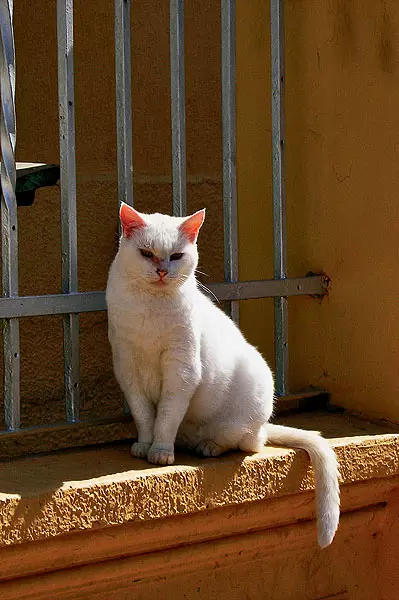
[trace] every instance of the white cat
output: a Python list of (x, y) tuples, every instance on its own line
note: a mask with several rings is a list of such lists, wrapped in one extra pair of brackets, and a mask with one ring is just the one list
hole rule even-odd
[(204, 456), (216, 456), (233, 448), (252, 453), (261, 451), (267, 441), (277, 445), (291, 446), (305, 449), (311, 457), (315, 473), (319, 544), (323, 547), (331, 543), (339, 522), (339, 492), (337, 459), (328, 442), (316, 433), (267, 423), (273, 412), (274, 386), (272, 372), (259, 352), (247, 342), (235, 324), (200, 291), (195, 276), (198, 259), (196, 240), (205, 216), (205, 209), (185, 218), (172, 217), (160, 214), (141, 214), (123, 203), (120, 212), (122, 232), (119, 250), (110, 270), (106, 294), (109, 324), (109, 338), (112, 346), (115, 374), (129, 404), (138, 432), (138, 440), (130, 449), (135, 457), (146, 457), (149, 462), (162, 465), (174, 463), (174, 443), (182, 443)]

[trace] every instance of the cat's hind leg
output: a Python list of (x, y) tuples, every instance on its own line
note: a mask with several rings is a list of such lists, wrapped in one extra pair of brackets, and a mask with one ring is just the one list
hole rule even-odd
[(231, 448), (227, 447), (223, 447), (214, 441), (207, 440), (203, 440), (196, 445), (195, 451), (199, 454), (205, 457), (214, 457), (218, 456), (223, 453), (228, 451)]
[[(254, 435), (248, 433), (243, 436), (244, 427), (235, 423), (214, 423), (210, 429), (204, 432), (203, 439), (195, 447), (196, 452), (205, 457), (215, 457), (230, 450), (241, 449), (241, 441), (246, 448), (255, 444), (251, 436)], [(255, 451), (251, 449), (250, 451)]]
[(222, 436), (215, 436), (215, 440), (204, 440), (198, 443), (195, 449), (197, 453), (198, 453), (205, 457), (215, 457), (230, 450), (238, 449), (244, 452), (254, 453), (259, 452), (264, 448), (266, 441), (266, 432), (264, 427), (260, 427), (255, 430), (242, 435), (242, 431), (237, 432), (230, 431), (230, 436), (226, 435), (226, 430)]
[(266, 443), (267, 439), (267, 435), (265, 426), (264, 425), (257, 428), (254, 428), (254, 430), (243, 435), (243, 436), (239, 441), (238, 446), (241, 451), (246, 452), (254, 453), (259, 452), (263, 449)]

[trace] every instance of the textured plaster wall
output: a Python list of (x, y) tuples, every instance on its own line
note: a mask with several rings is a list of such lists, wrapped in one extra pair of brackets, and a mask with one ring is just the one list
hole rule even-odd
[[(392, 375), (396, 369), (397, 279), (395, 275), (398, 251), (397, 165), (399, 92), (397, 62), (399, 9), (394, 3), (368, 2), (366, 8), (338, 0), (297, 2), (286, 1), (287, 93), (287, 182), (289, 275), (303, 275), (309, 270), (323, 270), (332, 278), (331, 294), (321, 305), (312, 299), (293, 299), (290, 304), (291, 389), (313, 384), (327, 387), (334, 402), (376, 416), (399, 421), (398, 382)], [(79, 278), (81, 290), (104, 289), (108, 266), (116, 249), (116, 155), (114, 93), (113, 4), (75, 1), (75, 47), (78, 202)], [(272, 277), (272, 223), (270, 165), (269, 9), (267, 0), (237, 0), (237, 143), (241, 279)], [(210, 1), (186, 3), (186, 27), (188, 203), (190, 211), (206, 205), (209, 214), (201, 239), (201, 268), (215, 280), (222, 278), (221, 136), (220, 125), (220, 29), (219, 3)], [(168, 14), (167, 1), (139, 0), (132, 5), (132, 56), (135, 198), (138, 209), (168, 211), (171, 203)], [(34, 3), (15, 4), (17, 78), (18, 160), (58, 162), (55, 5), (49, 0), (41, 0), (39, 11)], [(56, 317), (24, 320), (21, 324), (23, 423), (53, 421), (63, 416), (62, 320)], [(59, 189), (39, 190), (34, 207), (20, 209), (20, 292), (28, 294), (59, 292), (60, 275)], [(106, 334), (106, 314), (81, 316), (83, 414), (103, 415), (120, 407), (119, 394), (113, 378)], [(272, 363), (273, 345), (272, 300), (245, 301), (241, 306), (241, 323), (247, 335)]]

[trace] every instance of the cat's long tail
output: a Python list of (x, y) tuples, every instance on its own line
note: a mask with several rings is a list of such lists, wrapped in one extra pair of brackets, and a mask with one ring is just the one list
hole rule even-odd
[(288, 427), (268, 423), (266, 428), (269, 443), (282, 446), (295, 447), (306, 450), (311, 458), (315, 479), (316, 508), (318, 527), (318, 543), (322, 548), (327, 546), (332, 542), (339, 523), (340, 508), (339, 474), (337, 458), (334, 451), (327, 440), (321, 437), (319, 433)]

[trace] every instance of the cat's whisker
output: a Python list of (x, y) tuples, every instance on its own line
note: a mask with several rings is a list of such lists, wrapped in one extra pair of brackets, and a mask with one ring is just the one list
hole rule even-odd
[(221, 304), (220, 300), (217, 297), (212, 291), (203, 284), (197, 280), (197, 282), (200, 288), (204, 290), (206, 292), (212, 295), (218, 303), (219, 304)]
[(210, 275), (197, 269), (196, 268), (195, 273), (197, 273), (207, 277), (210, 277)]
[(178, 276), (176, 280), (177, 281), (177, 285), (180, 286), (184, 284), (189, 278), (188, 276), (182, 274)]

